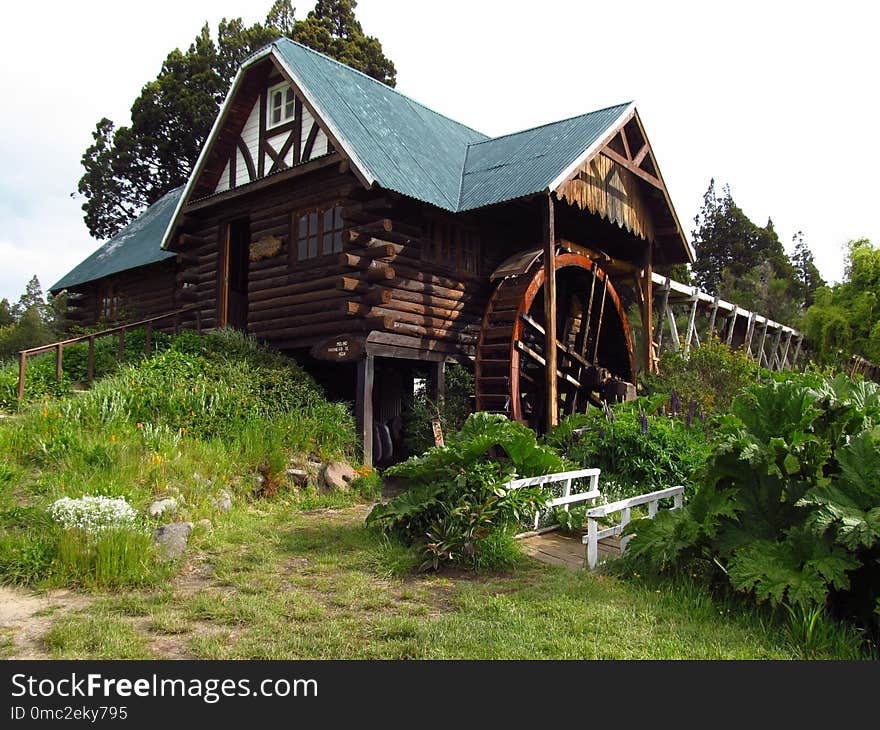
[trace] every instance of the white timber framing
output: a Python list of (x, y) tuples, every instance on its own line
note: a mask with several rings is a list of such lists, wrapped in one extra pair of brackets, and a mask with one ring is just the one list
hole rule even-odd
[[(732, 348), (742, 349), (748, 357), (754, 359), (762, 366), (772, 370), (781, 370), (797, 367), (799, 360), (805, 353), (802, 333), (756, 312), (752, 312), (691, 286), (652, 272), (652, 282), (656, 289), (659, 312), (655, 334), (655, 348), (659, 352), (664, 340), (664, 333), (668, 332), (671, 349), (687, 354), (694, 347), (699, 347), (701, 343), (698, 322), (698, 314), (703, 313), (708, 319), (707, 337), (715, 335)], [(682, 339), (679, 333), (676, 317), (676, 310), (682, 311), (687, 307), (687, 328)], [(760, 339), (756, 338), (756, 331), (760, 327)], [(768, 352), (768, 333), (771, 344)]]

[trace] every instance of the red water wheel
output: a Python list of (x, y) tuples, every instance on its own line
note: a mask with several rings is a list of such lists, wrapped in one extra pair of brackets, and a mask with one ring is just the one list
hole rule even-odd
[[(558, 413), (560, 417), (587, 410), (588, 406), (632, 397), (635, 392), (635, 365), (629, 325), (614, 286), (606, 274), (594, 261), (580, 254), (564, 253), (556, 256), (556, 324)], [(477, 409), (502, 413), (539, 431), (545, 428), (547, 411), (545, 337), (544, 269), (542, 258), (537, 252), (510, 258), (496, 270), (492, 278), (500, 279), (487, 304), (478, 341), (475, 367)]]

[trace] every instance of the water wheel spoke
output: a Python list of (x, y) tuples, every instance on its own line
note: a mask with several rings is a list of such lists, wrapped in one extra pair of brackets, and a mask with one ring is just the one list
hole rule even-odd
[(608, 286), (608, 279), (606, 275), (604, 279), (597, 325), (593, 337), (593, 355), (591, 359), (591, 364), (596, 364), (597, 361), (600, 338), (604, 315), (607, 290)]

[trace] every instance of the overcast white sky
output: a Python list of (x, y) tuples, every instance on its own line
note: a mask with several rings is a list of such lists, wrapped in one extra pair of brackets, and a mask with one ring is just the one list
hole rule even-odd
[[(803, 230), (825, 278), (841, 277), (845, 242), (864, 236), (879, 244), (876, 125), (880, 114), (875, 6), (870, 2), (750, 2), (610, 1), (360, 0), (357, 12), (367, 33), (378, 36), (398, 70), (398, 89), (433, 108), (492, 136), (635, 99), (682, 224), (688, 233), (710, 179), (731, 185), (734, 198), (752, 220), (763, 225), (769, 215), (786, 245), (796, 230)], [(168, 50), (187, 47), (207, 19), (213, 30), (221, 17), (243, 17), (247, 22), (262, 21), (272, 0), (80, 0), (6, 3), (0, 43), (0, 297), (17, 298), (33, 273), (47, 288), (98, 246), (82, 223), (81, 200), (71, 199), (81, 173), (80, 159), (97, 121), (106, 115), (120, 125), (128, 123), (129, 108), (143, 84), (155, 77)], [(296, 17), (304, 17), (314, 2), (299, 0)]]

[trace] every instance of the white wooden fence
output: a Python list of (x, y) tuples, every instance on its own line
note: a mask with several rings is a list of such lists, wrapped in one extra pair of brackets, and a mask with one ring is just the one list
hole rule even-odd
[[(564, 483), (563, 496), (548, 501), (547, 508), (563, 506), (567, 512), (572, 503), (589, 500), (593, 500), (601, 496), (598, 487), (600, 469), (596, 468), (586, 469), (557, 473), (536, 477), (514, 480), (505, 485), (511, 490), (527, 487), (548, 485), (560, 482)], [(578, 479), (589, 479), (589, 487), (587, 491), (571, 494), (573, 481)], [(557, 529), (559, 525), (554, 525), (539, 529), (540, 511), (535, 513), (534, 522), (534, 531), (539, 533)]]
[[(587, 557), (587, 564), (590, 569), (595, 568), (598, 562), (598, 543), (601, 539), (621, 534), (631, 519), (631, 508), (647, 504), (648, 508), (648, 518), (652, 519), (656, 516), (660, 500), (671, 497), (673, 501), (673, 510), (682, 507), (684, 486), (677, 486), (592, 508), (586, 511), (587, 525), (587, 533), (581, 541), (586, 545)], [(620, 512), (621, 518), (619, 524), (600, 530), (598, 526), (598, 519)], [(621, 537), (620, 544), (622, 554), (632, 536)]]
[[(586, 511), (587, 533), (581, 540), (586, 546), (586, 561), (589, 568), (594, 569), (598, 563), (598, 540), (622, 534), (631, 519), (631, 508), (647, 504), (648, 518), (653, 519), (657, 513), (661, 499), (673, 498), (672, 510), (682, 507), (684, 486), (677, 486), (590, 508)], [(557, 483), (564, 483), (563, 495), (547, 502), (546, 508), (561, 506), (567, 511), (573, 503), (597, 499), (602, 496), (598, 486), (598, 480), (601, 472), (597, 467), (509, 481), (506, 485), (510, 490), (536, 486), (545, 486)], [(522, 535), (540, 534), (558, 529), (558, 523), (539, 529), (540, 510), (534, 516), (533, 531)], [(621, 514), (620, 523), (600, 530), (598, 520), (617, 513)], [(579, 479), (590, 479), (587, 491), (571, 493), (573, 482)], [(620, 544), (621, 554), (625, 549), (631, 536), (621, 538)]]

